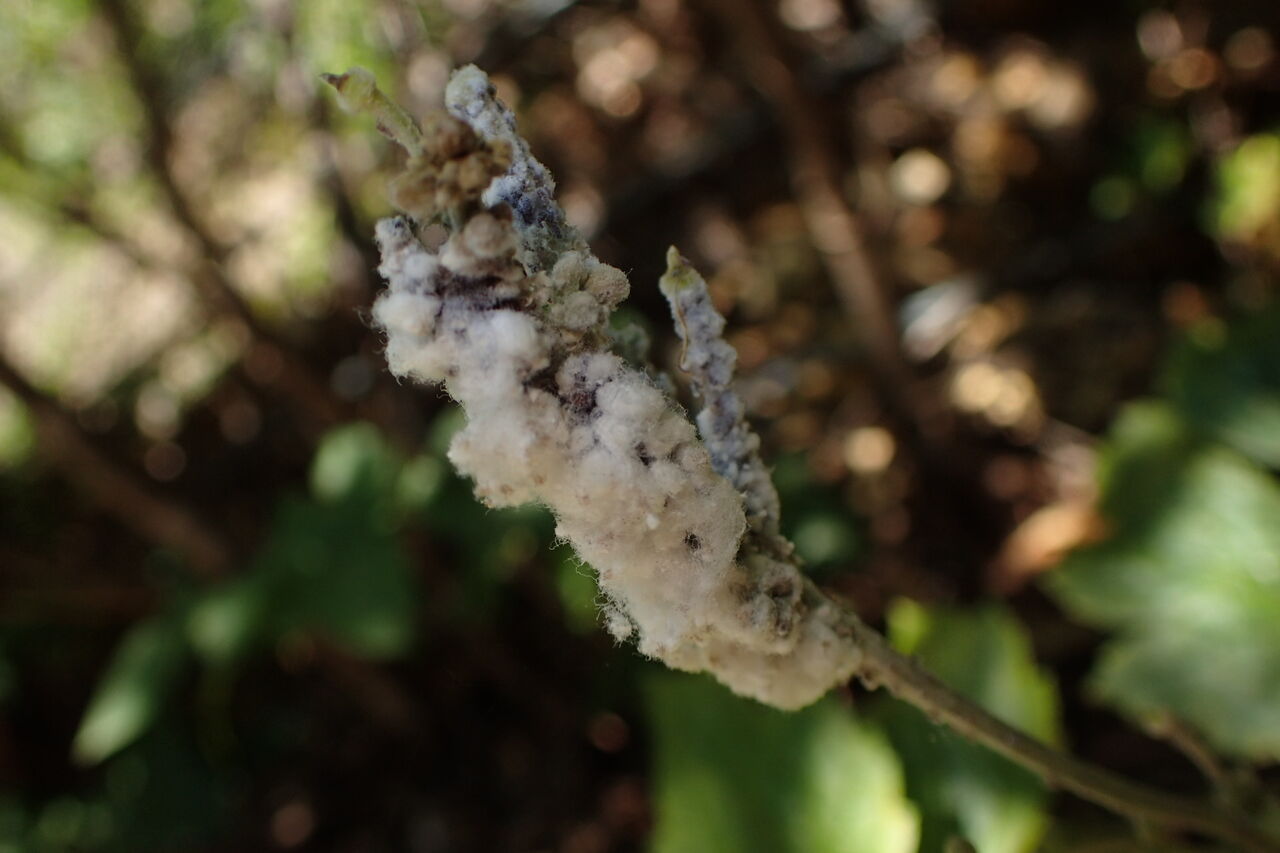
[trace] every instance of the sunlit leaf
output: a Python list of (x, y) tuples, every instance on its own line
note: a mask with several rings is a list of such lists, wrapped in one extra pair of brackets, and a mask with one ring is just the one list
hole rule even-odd
[(903, 792), (901, 770), (883, 736), (830, 698), (804, 711), (785, 713), (736, 697), (707, 677), (655, 672), (648, 684), (648, 701), (653, 728), (656, 823), (652, 849), (658, 853), (905, 853), (916, 849), (917, 819)]
[(27, 410), (16, 398), (3, 390), (0, 390), (0, 470), (18, 465), (29, 455), (34, 446), (35, 435), (34, 426)]
[(1097, 696), (1136, 716), (1168, 712), (1198, 728), (1221, 750), (1262, 761), (1280, 758), (1280, 597), (1280, 487), (1273, 478), (1228, 448), (1198, 442), (1172, 409), (1156, 402), (1131, 405), (1118, 420), (1102, 459), (1102, 510), (1115, 529), (1110, 540), (1073, 554), (1049, 579), (1048, 588), (1076, 618), (1116, 632), (1104, 646), (1090, 683)]
[[(400, 509), (422, 499), (413, 493), (434, 492), (431, 472), (407, 466), (372, 424), (345, 424), (322, 437), (309, 474), (314, 498), (288, 498), (280, 503), (268, 537), (245, 574), (205, 593), (191, 608), (186, 628), (194, 650), (213, 663), (231, 663), (255, 648), (266, 647), (291, 634), (315, 635), (339, 644), (359, 655), (378, 658), (402, 655), (412, 640), (418, 599), (413, 568), (399, 543)], [(406, 485), (405, 470), (415, 480)]]
[(182, 630), (182, 622), (172, 614), (164, 613), (137, 623), (122, 639), (86, 710), (72, 744), (72, 753), (77, 760), (87, 764), (98, 763), (134, 741), (154, 723), (182, 671), (187, 649)]
[[(913, 707), (886, 697), (877, 710), (905, 767), (908, 792), (922, 813), (921, 853), (941, 853), (949, 837), (960, 836), (985, 853), (1019, 853), (1036, 849), (1046, 826), (1046, 789), (1034, 776), (1001, 757), (934, 724)], [(971, 610), (930, 610), (906, 600), (895, 603), (889, 614), (889, 636), (896, 647), (917, 657), (944, 682), (1018, 728), (1050, 742), (1059, 738), (1059, 709), (1055, 687), (1050, 677), (1035, 665), (1027, 636), (1012, 615), (993, 605)]]
[(194, 651), (207, 661), (224, 664), (238, 660), (264, 639), (263, 635), (276, 587), (271, 576), (261, 571), (249, 571), (245, 576), (224, 582), (197, 599), (191, 607), (187, 621), (187, 635)]
[(1264, 133), (1248, 137), (1236, 148), (1219, 161), (1216, 172), (1217, 183), (1212, 222), (1218, 236), (1246, 243), (1254, 241), (1261, 231), (1269, 225), (1273, 227), (1280, 210), (1280, 133)]
[(388, 493), (394, 484), (400, 463), (375, 426), (362, 422), (342, 426), (327, 433), (323, 438), (312, 462), (310, 477), (312, 493), (321, 500), (332, 501), (355, 498), (367, 499)]

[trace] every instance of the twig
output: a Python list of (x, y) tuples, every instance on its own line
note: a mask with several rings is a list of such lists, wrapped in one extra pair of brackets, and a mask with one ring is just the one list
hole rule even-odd
[[(725, 321), (711, 308), (704, 281), (672, 249), (661, 286), (681, 327), (687, 367), (703, 374), (701, 386), (710, 406), (698, 415), (704, 453), (684, 453), (695, 439), (692, 425), (641, 375), (609, 352), (599, 326), (621, 298), (620, 273), (601, 264), (583, 248), (551, 250), (551, 275), (531, 276), (516, 254), (521, 241), (539, 237), (535, 222), (484, 211), (453, 223), (455, 232), (437, 254), (420, 244), (407, 217), (383, 220), (377, 230), (388, 286), (372, 313), (389, 337), (386, 350), (392, 373), (443, 385), (468, 413), (468, 429), (454, 439), (449, 457), (490, 507), (542, 502), (556, 512), (560, 532), (597, 571), (602, 594), (611, 602), (610, 627), (619, 639), (635, 635), (641, 651), (678, 669), (705, 670), (736, 692), (783, 709), (803, 707), (852, 675), (886, 689), (961, 735), (996, 751), (1041, 776), (1046, 782), (1148, 825), (1198, 832), (1231, 841), (1254, 853), (1280, 853), (1280, 841), (1269, 838), (1237, 809), (1157, 792), (1060, 752), (1002, 722), (891, 648), (883, 636), (825, 598), (789, 559), (789, 546), (768, 554), (742, 535), (752, 518), (739, 476), (759, 445), (754, 434), (734, 435), (735, 446), (719, 454), (720, 440), (740, 426), (740, 410), (712, 400), (733, 374), (732, 350), (719, 338)], [(445, 99), (459, 115), (495, 115), (505, 134), (514, 123), (480, 70), (470, 66), (455, 73)], [(458, 208), (475, 210), (485, 182), (462, 184), (438, 162), (425, 158), (411, 175), (428, 187), (446, 187)], [(502, 198), (514, 206), (550, 205), (546, 172), (537, 164), (541, 179)], [(497, 171), (488, 141), (475, 134), (452, 158)], [(564, 378), (536, 395), (524, 393), (548, 368)], [(422, 148), (433, 152), (447, 136), (425, 135)], [(569, 288), (586, 310), (564, 311)], [(661, 477), (643, 475), (659, 459), (668, 460)], [(522, 294), (524, 309), (508, 308), (511, 294)]]
[(964, 737), (985, 746), (1038, 775), (1051, 787), (1059, 788), (1130, 819), (1172, 830), (1194, 832), (1233, 843), (1252, 853), (1275, 853), (1280, 850), (1280, 841), (1254, 825), (1248, 816), (1229, 806), (1212, 804), (1201, 800), (1167, 794), (1130, 781), (1111, 772), (1058, 751), (999, 720), (983, 708), (949, 688), (912, 659), (894, 650), (882, 635), (851, 614), (846, 622), (850, 640), (864, 654), (860, 675), (870, 686), (879, 686)]
[(1223, 759), (1216, 755), (1200, 734), (1172, 714), (1164, 713), (1149, 721), (1146, 726), (1147, 731), (1153, 736), (1166, 741), (1184, 755), (1200, 772), (1213, 787), (1218, 800), (1233, 807), (1239, 808), (1250, 799), (1250, 795), (1257, 793), (1258, 781), (1247, 769), (1229, 766)]
[(57, 401), (35, 388), (4, 358), (0, 356), (0, 383), (6, 386), (27, 405), (37, 422), (38, 439), (42, 448), (73, 484), (79, 487), (103, 509), (145, 538), (171, 548), (180, 553), (197, 573), (208, 579), (225, 575), (231, 559), (231, 550), (218, 534), (201, 521), (193, 512), (169, 497), (163, 498), (153, 493), (137, 475), (122, 466), (94, 444), (69, 412)]
[(847, 316), (861, 335), (870, 356), (870, 367), (885, 400), (897, 417), (920, 441), (928, 441), (927, 431), (921, 428), (926, 419), (916, 380), (901, 351), (890, 298), (867, 253), (859, 223), (843, 197), (841, 171), (835, 147), (818, 117), (824, 112), (797, 79), (765, 11), (756, 0), (706, 0), (726, 26), (736, 35), (752, 86), (769, 102), (784, 130), (789, 151), (788, 171), (795, 196), (813, 243), (819, 253)]
[[(736, 32), (752, 83), (772, 105), (783, 124), (789, 143), (791, 182), (809, 230), (848, 315), (862, 333), (871, 356), (871, 366), (888, 403), (928, 449), (930, 443), (916, 380), (902, 355), (888, 295), (867, 254), (858, 221), (844, 200), (837, 155), (818, 118), (822, 111), (796, 79), (766, 12), (756, 0), (707, 0), (726, 24)], [(853, 616), (848, 616), (849, 636), (864, 656), (860, 676), (869, 684), (880, 686), (967, 738), (982, 744), (1037, 774), (1047, 783), (1129, 818), (1172, 829), (1197, 832), (1233, 842), (1250, 851), (1280, 851), (1280, 842), (1251, 825), (1248, 817), (1233, 808), (1161, 793), (1060, 752), (1006, 724), (943, 684), (911, 659), (893, 650), (884, 637)]]
[(162, 108), (163, 87), (154, 70), (143, 59), (141, 30), (122, 0), (102, 0), (98, 7), (113, 35), (116, 49), (141, 108), (146, 132), (143, 142), (144, 156), (151, 172), (158, 182), (178, 224), (193, 238), (202, 252), (203, 264), (192, 277), (213, 307), (240, 320), (258, 344), (279, 356), (281, 385), (321, 424), (331, 424), (346, 419), (347, 407), (337, 399), (294, 349), (262, 324), (228, 277), (223, 267), (230, 250), (218, 241), (196, 214), (181, 187), (169, 161), (173, 140), (172, 128)]
[[(182, 555), (201, 581), (212, 582), (222, 580), (229, 572), (234, 549), (220, 533), (171, 497), (161, 498), (152, 492), (138, 474), (120, 464), (95, 445), (74, 418), (59, 402), (33, 387), (13, 366), (0, 356), (0, 384), (5, 385), (25, 403), (37, 420), (40, 447), (73, 485), (81, 489), (103, 511), (109, 513), (146, 540), (173, 549)], [(420, 731), (413, 722), (421, 717), (412, 698), (389, 676), (376, 667), (322, 642), (319, 661), (325, 671), (375, 721), (396, 735), (416, 734)]]

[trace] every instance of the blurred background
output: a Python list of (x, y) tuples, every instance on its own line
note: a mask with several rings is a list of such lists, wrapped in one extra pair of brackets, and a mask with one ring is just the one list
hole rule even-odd
[(0, 851), (741, 851), (823, 853), (936, 851), (963, 837), (984, 853), (1209, 849), (1186, 840), (1136, 839), (1127, 825), (942, 732), (907, 707), (852, 686), (802, 714), (784, 715), (736, 699), (705, 679), (668, 673), (611, 642), (598, 623), (592, 572), (555, 541), (546, 511), (485, 511), (442, 455), (461, 416), (438, 390), (394, 382), (366, 317), (379, 285), (371, 233), (400, 154), (362, 120), (338, 112), (317, 76), (362, 64), (414, 114), (439, 104), (450, 68), (473, 61), (487, 70), (559, 183), (561, 203), (603, 259), (632, 274), (627, 315), (651, 329), (658, 364), (676, 356), (656, 281), (673, 242), (705, 272), (740, 355), (741, 386), (782, 492), (785, 525), (814, 577), (958, 688), (1020, 725), (1106, 766), (1163, 788), (1260, 804), (1277, 789), (1280, 727), (1280, 9), (1273, 0), (1076, 3), (891, 0), (10, 0), (0, 6)]

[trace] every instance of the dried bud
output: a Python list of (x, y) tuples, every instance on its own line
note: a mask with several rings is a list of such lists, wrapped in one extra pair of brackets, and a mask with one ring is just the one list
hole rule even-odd
[(425, 132), (419, 153), (410, 158), (403, 172), (392, 181), (391, 192), (392, 203), (421, 222), (429, 222), (448, 212), (476, 204), (493, 179), (505, 173), (510, 166), (511, 150), (509, 145), (501, 141), (490, 143), (481, 138), (464, 122), (442, 112), (433, 112), (424, 119)]

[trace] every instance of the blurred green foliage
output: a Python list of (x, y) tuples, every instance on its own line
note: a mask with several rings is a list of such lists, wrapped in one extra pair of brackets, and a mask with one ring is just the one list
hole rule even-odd
[(89, 704), (72, 745), (74, 756), (84, 763), (95, 763), (112, 755), (135, 740), (156, 723), (182, 669), (186, 652), (179, 613), (165, 612), (135, 624), (120, 643)]
[[(922, 814), (921, 853), (942, 853), (949, 838), (963, 837), (984, 853), (1023, 853), (1037, 849), (1047, 824), (1047, 791), (1038, 779), (1005, 759), (938, 726), (913, 707), (885, 697), (872, 714), (881, 721), (905, 769), (908, 793)], [(902, 599), (894, 604), (888, 615), (889, 638), (897, 649), (913, 655), (948, 685), (1015, 726), (1047, 742), (1058, 743), (1061, 738), (1060, 710), (1053, 678), (1036, 665), (1027, 633), (1012, 614), (995, 604), (970, 610), (950, 609), (932, 610)]]
[(0, 470), (16, 467), (29, 455), (34, 448), (35, 437), (34, 426), (25, 408), (16, 398), (4, 392), (0, 392)]
[(1107, 220), (1118, 220), (1129, 214), (1141, 198), (1168, 196), (1181, 184), (1193, 157), (1192, 141), (1184, 124), (1176, 120), (1147, 116), (1133, 124), (1125, 133), (1120, 155), (1114, 170), (1097, 181), (1092, 188), (1090, 196), (1091, 205), (1100, 217)]
[(419, 505), (429, 499), (440, 478), (423, 483), (422, 464), (407, 465), (371, 424), (352, 424), (330, 433), (321, 443), (311, 468), (311, 498), (287, 500), (280, 506), (271, 534), (247, 573), (213, 592), (191, 608), (190, 636), (198, 652), (211, 661), (230, 662), (253, 646), (269, 646), (296, 633), (315, 633), (360, 655), (377, 658), (401, 655), (412, 641), (416, 588), (410, 564), (403, 554), (397, 533), (404, 520), (406, 496)]
[(1216, 166), (1217, 191), (1211, 210), (1210, 227), (1223, 238), (1244, 243), (1256, 242), (1263, 230), (1270, 229), (1270, 250), (1280, 256), (1277, 229), (1280, 222), (1280, 131), (1250, 136), (1219, 160)]
[(1106, 542), (1078, 551), (1048, 580), (1048, 587), (1076, 618), (1113, 631), (1091, 678), (1097, 696), (1136, 716), (1170, 713), (1203, 731), (1219, 749), (1244, 758), (1274, 762), (1280, 752), (1280, 588), (1280, 487), (1274, 477), (1235, 449), (1212, 441), (1215, 436), (1272, 465), (1275, 459), (1277, 317), (1273, 314), (1243, 323), (1209, 347), (1188, 342), (1173, 359), (1168, 380), (1175, 405), (1154, 401), (1131, 404), (1116, 422), (1100, 460), (1101, 508), (1112, 530)]
[[(362, 122), (333, 120), (315, 76), (362, 64), (415, 109), (427, 105), (450, 64), (479, 58), (522, 106), (521, 122), (617, 265), (639, 272), (627, 322), (649, 323), (643, 267), (672, 239), (706, 254), (752, 366), (775, 387), (760, 397), (786, 528), (811, 573), (886, 619), (891, 639), (965, 694), (1048, 741), (1064, 737), (1054, 678), (1036, 664), (1031, 646), (1063, 626), (1023, 621), (1025, 598), (994, 604), (975, 557), (994, 542), (930, 541), (929, 512), (948, 512), (947, 496), (927, 493), (905, 434), (883, 472), (852, 474), (838, 457), (851, 427), (890, 424), (823, 278), (799, 209), (784, 191), (778, 134), (699, 4), (448, 2), (123, 0), (139, 39), (126, 50), (97, 1), (16, 0), (0, 3), (0, 259), (9, 360), (147, 486), (254, 537), (225, 578), (199, 583), (136, 531), (103, 536), (116, 523), (45, 455), (38, 417), (0, 387), (0, 505), (6, 621), (0, 639), (0, 853), (226, 849), (288, 846), (269, 836), (280, 791), (369, 791), (403, 759), (406, 775), (392, 795), (369, 793), (335, 823), (403, 824), (444, 850), (482, 828), (544, 822), (538, 849), (581, 850), (625, 798), (609, 785), (639, 778), (653, 791), (655, 852), (943, 851), (963, 837), (984, 853), (1019, 853), (1042, 843), (1051, 804), (1035, 779), (888, 698), (834, 698), (790, 716), (739, 699), (703, 678), (652, 672), (601, 634), (594, 572), (556, 539), (544, 509), (486, 510), (444, 456), (462, 414), (389, 381), (353, 306), (370, 300), (369, 222), (386, 211), (381, 142)], [(1195, 38), (1258, 27), (1192, 1), (1182, 21), (1071, 9), (1015, 32), (991, 10), (947, 14), (938, 42), (863, 72), (827, 62), (863, 20), (786, 33), (833, 85), (829, 122), (859, 150), (845, 165), (887, 280), (915, 288), (987, 272), (1029, 317), (1080, 329), (1076, 350), (1032, 324), (957, 336), (970, 347), (939, 350), (936, 365), (962, 369), (968, 359), (1024, 364), (1052, 421), (1098, 424), (1118, 406), (1112, 385), (1080, 368), (1132, 297), (1149, 339), (1190, 326), (1160, 373), (1160, 399), (1124, 408), (1101, 449), (1101, 502), (1111, 537), (1074, 555), (1044, 583), (1072, 620), (1105, 632), (1089, 683), (1098, 699), (1135, 717), (1174, 714), (1230, 755), (1260, 763), (1280, 759), (1280, 323), (1275, 308), (1227, 322), (1231, 308), (1265, 304), (1280, 254), (1280, 145), (1263, 76)], [(415, 692), (436, 742), (373, 750), (366, 728), (294, 682), (287, 660), (319, 646)], [(222, 271), (260, 322), (362, 418), (327, 431), (291, 406), (272, 360), (200, 287), (209, 270)], [(885, 169), (914, 148), (939, 152), (947, 187), (934, 203), (896, 199)], [(1050, 131), (1020, 99), (1070, 94), (1073, 66), (1098, 112)], [(1095, 253), (1090, 212), (1109, 222), (1148, 213), (1190, 226), (1129, 221), (1142, 240)], [(1143, 93), (1190, 51), (1217, 77), (1181, 95)], [(583, 718), (607, 703), (640, 729), (629, 742), (582, 735)], [(982, 463), (1031, 452), (1043, 436), (991, 430)], [(1080, 419), (1048, 379), (1102, 396), (1099, 420)], [(203, 247), (166, 202), (164, 179), (172, 180), (211, 239)], [(408, 841), (333, 841), (333, 824), (300, 849), (404, 849)], [(1188, 321), (1156, 293), (1176, 280), (1201, 296)], [(1141, 60), (1135, 34), (1176, 31), (1183, 43)], [(1047, 488), (999, 496), (1010, 519), (1036, 510)], [(640, 793), (634, 835), (617, 849), (649, 847), (647, 799)], [(1056, 38), (1066, 32), (1099, 35), (1099, 63)], [(604, 112), (589, 96), (613, 85), (635, 113)], [(155, 449), (185, 453), (182, 473), (146, 467)], [(374, 371), (366, 389), (338, 381), (340, 362)], [(354, 731), (307, 741), (325, 713)], [(1100, 85), (1132, 60), (1135, 86)], [(431, 424), (422, 446), (390, 434)], [(651, 53), (657, 72), (617, 77)], [(1085, 309), (1083, 280), (1107, 294)], [(886, 553), (895, 572), (860, 572)], [(386, 800), (404, 813), (366, 817)], [(1041, 257), (1054, 287), (1036, 288)], [(239, 696), (264, 685), (290, 695)], [(956, 566), (920, 558), (946, 549)], [(131, 58), (155, 87), (132, 80)], [(169, 135), (156, 153), (153, 120)], [(1023, 478), (1048, 482), (1049, 463)]]
[(652, 674), (645, 687), (654, 731), (654, 791), (657, 820), (652, 849), (657, 853), (908, 853), (916, 848), (917, 815), (904, 793), (901, 767), (883, 735), (829, 698), (801, 712), (785, 713), (734, 696), (706, 677), (663, 672)]
[(1220, 321), (1209, 321), (1195, 328), (1173, 352), (1163, 378), (1166, 391), (1181, 417), (1205, 436), (1219, 440), (1265, 466), (1280, 470), (1280, 310), (1272, 309), (1224, 326)]
[(402, 655), (412, 642), (419, 595), (411, 566), (403, 553), (398, 534), (407, 512), (421, 510), (442, 483), (442, 471), (422, 457), (410, 464), (392, 450), (375, 427), (359, 423), (338, 428), (321, 441), (311, 468), (311, 496), (284, 500), (278, 511), (269, 536), (245, 573), (192, 596), (177, 596), (164, 611), (134, 626), (121, 642), (86, 711), (73, 747), (76, 757), (89, 764), (107, 758), (145, 733), (157, 721), (164, 703), (192, 654), (211, 665), (233, 665), (251, 652), (268, 650), (281, 642), (306, 635), (334, 643), (357, 655), (374, 659)]
[[(1047, 793), (1039, 780), (1000, 757), (939, 728), (918, 711), (892, 699), (876, 699), (864, 717), (830, 698), (804, 711), (786, 714), (737, 698), (707, 678), (655, 672), (646, 683), (655, 741), (656, 853), (764, 851), (918, 851), (942, 853), (950, 839), (965, 838), (985, 853), (1019, 853), (1036, 849), (1047, 824)], [(1000, 608), (934, 610), (905, 600), (895, 603), (890, 615), (890, 638), (900, 650), (915, 655), (946, 682), (1006, 720), (1052, 743), (1060, 738), (1059, 707), (1052, 679), (1034, 664), (1027, 636), (1014, 617)]]
[(842, 497), (838, 488), (817, 482), (804, 458), (798, 454), (780, 457), (773, 469), (773, 478), (784, 508), (782, 522), (784, 534), (795, 544), (797, 552), (812, 575), (819, 578), (845, 570), (863, 555), (865, 542), (857, 519), (841, 507)]

